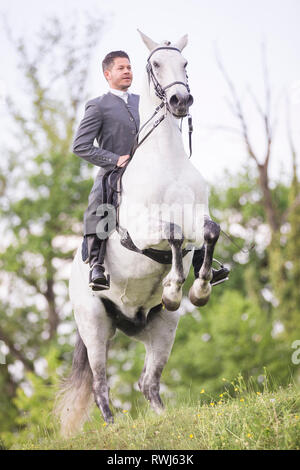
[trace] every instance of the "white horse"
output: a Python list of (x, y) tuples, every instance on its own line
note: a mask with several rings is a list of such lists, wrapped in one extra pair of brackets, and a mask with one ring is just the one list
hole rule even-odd
[[(186, 71), (186, 61), (181, 53), (187, 42), (187, 35), (174, 44), (167, 41), (158, 44), (140, 32), (143, 40), (150, 52), (140, 102), (140, 115), (141, 123), (147, 122), (156, 108), (156, 118), (161, 122), (137, 149), (124, 174), (122, 182), (122, 194), (119, 215), (120, 228), (124, 227), (139, 250), (169, 250), (172, 254), (171, 264), (162, 264), (146, 256), (128, 249), (120, 243), (121, 235), (117, 232), (107, 240), (105, 267), (111, 278), (110, 290), (94, 292), (88, 287), (89, 267), (82, 260), (79, 248), (73, 262), (69, 290), (78, 331), (71, 374), (61, 389), (57, 407), (60, 417), (62, 435), (69, 435), (78, 431), (88, 416), (88, 412), (93, 396), (106, 422), (114, 422), (109, 405), (109, 388), (107, 383), (106, 366), (109, 343), (118, 327), (127, 334), (144, 343), (146, 351), (145, 363), (139, 382), (140, 389), (156, 412), (162, 412), (163, 406), (159, 393), (160, 378), (171, 351), (179, 318), (178, 310), (182, 296), (182, 286), (189, 272), (194, 250), (184, 251), (188, 245), (199, 248), (205, 245), (205, 256), (200, 272), (189, 293), (190, 300), (196, 305), (204, 305), (209, 299), (211, 289), (213, 250), (221, 228), (209, 218), (207, 185), (200, 174), (190, 161), (185, 151), (178, 119), (187, 115), (193, 100), (189, 92)], [(147, 135), (153, 124), (152, 119), (140, 134), (140, 141)]]

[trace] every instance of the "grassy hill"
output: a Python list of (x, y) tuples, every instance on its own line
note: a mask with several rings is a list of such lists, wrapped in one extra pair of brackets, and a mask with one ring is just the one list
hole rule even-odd
[[(175, 407), (167, 405), (164, 413), (158, 417), (149, 409), (140, 413), (137, 418), (133, 419), (127, 410), (123, 410), (115, 415), (116, 419), (114, 425), (107, 425), (99, 418), (93, 418), (86, 425), (83, 432), (68, 440), (61, 439), (56, 431), (53, 435), (41, 435), (38, 440), (16, 445), (12, 449), (60, 449), (147, 450), (163, 450), (230, 449), (300, 449), (300, 400), (299, 389), (291, 386), (274, 392), (245, 392), (237, 390), (237, 395), (234, 399), (225, 393), (220, 395), (217, 401), (205, 403), (185, 404)], [(199, 397), (205, 396), (205, 391), (201, 390)]]

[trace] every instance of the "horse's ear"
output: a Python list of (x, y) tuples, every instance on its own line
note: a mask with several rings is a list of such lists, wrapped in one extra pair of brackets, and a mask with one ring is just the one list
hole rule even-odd
[(181, 52), (186, 46), (188, 42), (188, 36), (187, 34), (185, 35), (178, 41), (177, 42), (175, 45), (175, 47), (177, 47)]
[(141, 36), (143, 41), (149, 50), (150, 51), (151, 51), (157, 47), (158, 47), (159, 44), (154, 41), (143, 33), (138, 29), (137, 30)]

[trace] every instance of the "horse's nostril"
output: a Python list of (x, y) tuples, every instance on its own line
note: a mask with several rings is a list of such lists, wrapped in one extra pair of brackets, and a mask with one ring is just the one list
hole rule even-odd
[(170, 99), (170, 105), (173, 106), (177, 106), (179, 104), (179, 100), (176, 95), (172, 95)]
[(192, 105), (194, 101), (193, 97), (190, 93), (189, 95), (187, 103), (188, 108), (189, 107), (192, 106)]

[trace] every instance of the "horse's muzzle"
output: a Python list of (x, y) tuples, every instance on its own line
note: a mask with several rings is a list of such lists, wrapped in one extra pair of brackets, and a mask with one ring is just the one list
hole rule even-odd
[(189, 108), (193, 103), (194, 100), (192, 95), (188, 93), (184, 94), (180, 94), (179, 93), (172, 95), (169, 101), (169, 105), (172, 113), (174, 116), (179, 118), (184, 117), (189, 113)]

